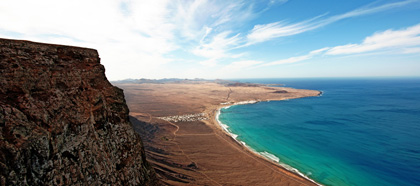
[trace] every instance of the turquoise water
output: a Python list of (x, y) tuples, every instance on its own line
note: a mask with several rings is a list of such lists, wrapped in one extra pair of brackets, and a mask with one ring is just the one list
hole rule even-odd
[(274, 155), (282, 162), (295, 168), (308, 177), (324, 185), (357, 185), (361, 186), (384, 185), (420, 185), (420, 78), (405, 78), (383, 79), (268, 79), (246, 80), (241, 81), (273, 84), (280, 83), (290, 87), (320, 90), (324, 92), (322, 96), (281, 101), (261, 102), (256, 104), (238, 105), (222, 110), (218, 120), (229, 126), (228, 130), (232, 133), (238, 135), (237, 139), (244, 142), (257, 152)]

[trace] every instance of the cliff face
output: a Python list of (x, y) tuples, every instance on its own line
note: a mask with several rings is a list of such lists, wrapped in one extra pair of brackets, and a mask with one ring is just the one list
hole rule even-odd
[(106, 78), (96, 50), (82, 48), (35, 43), (26, 41), (21, 41), (0, 39), (0, 185), (50, 185), (89, 184), (100, 185), (104, 184), (119, 185), (157, 185), (155, 174), (147, 162), (140, 137), (134, 131), (128, 117), (128, 111), (122, 90), (111, 85)]

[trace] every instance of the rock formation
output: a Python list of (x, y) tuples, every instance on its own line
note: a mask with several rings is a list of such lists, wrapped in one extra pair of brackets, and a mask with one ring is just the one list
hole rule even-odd
[(111, 85), (106, 78), (96, 50), (83, 48), (45, 44), (23, 41), (0, 39), (0, 185), (134, 185), (154, 185), (158, 184), (154, 171), (146, 161), (145, 153), (140, 137), (134, 131), (128, 116), (128, 111), (122, 90)]

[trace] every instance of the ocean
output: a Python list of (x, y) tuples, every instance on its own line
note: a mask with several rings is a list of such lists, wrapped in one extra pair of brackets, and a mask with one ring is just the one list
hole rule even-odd
[(261, 102), (255, 104), (235, 105), (228, 108), (220, 109), (219, 121), (228, 126), (227, 130), (236, 136), (236, 139), (260, 154), (281, 164), (295, 168), (298, 172), (323, 185), (347, 185), (370, 186), (376, 185), (387, 186), (420, 186), (420, 78), (312, 78), (310, 79), (241, 79), (242, 82), (273, 84), (284, 84), (288, 87), (318, 90), (323, 91), (322, 96), (279, 101)]

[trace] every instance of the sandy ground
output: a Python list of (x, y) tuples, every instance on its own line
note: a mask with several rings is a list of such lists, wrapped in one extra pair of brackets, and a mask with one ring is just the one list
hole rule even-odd
[[(133, 121), (134, 126), (141, 135), (145, 145), (148, 161), (152, 163), (161, 179), (166, 185), (315, 185), (315, 184), (297, 175), (287, 171), (276, 164), (265, 159), (250, 151), (238, 143), (222, 130), (215, 119), (215, 115), (220, 108), (226, 106), (220, 103), (234, 103), (244, 101), (256, 100), (261, 101), (290, 99), (311, 96), (317, 96), (320, 92), (311, 90), (302, 90), (279, 87), (229, 87), (214, 83), (200, 83), (198, 84), (114, 84), (124, 90), (124, 91)], [(172, 122), (159, 119), (157, 117), (191, 114), (204, 113), (208, 120), (183, 122)]]

